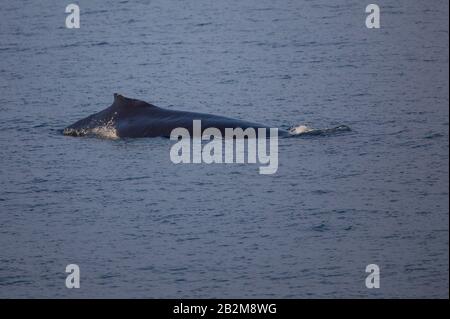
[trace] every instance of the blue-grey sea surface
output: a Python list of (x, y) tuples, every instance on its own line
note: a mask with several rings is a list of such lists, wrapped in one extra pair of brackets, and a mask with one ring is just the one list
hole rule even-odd
[[(65, 28), (65, 8), (71, 1), (0, 1), (0, 297), (37, 298), (126, 297), (149, 298), (223, 297), (230, 298), (332, 298), (449, 297), (449, 98), (448, 1), (376, 1), (381, 9), (381, 29), (365, 28), (367, 2), (314, 0), (134, 1), (77, 1), (81, 11), (80, 29)], [(350, 125), (352, 132), (327, 136), (283, 139), (279, 140), (279, 169), (275, 175), (260, 175), (256, 164), (172, 164), (168, 153), (173, 142), (168, 139), (112, 139), (66, 137), (60, 133), (64, 127), (111, 104), (114, 91), (167, 108), (212, 113), (282, 127), (300, 124), (320, 129), (341, 124)], [(66, 289), (65, 266), (73, 263), (81, 267), (81, 289)], [(380, 266), (380, 289), (367, 289), (365, 284), (367, 264)]]

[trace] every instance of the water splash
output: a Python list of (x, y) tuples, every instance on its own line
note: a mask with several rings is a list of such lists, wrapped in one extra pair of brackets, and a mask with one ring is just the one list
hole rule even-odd
[(299, 126), (290, 127), (289, 132), (292, 136), (302, 136), (307, 135), (305, 136), (314, 135), (326, 135), (339, 133), (343, 132), (347, 132), (352, 131), (350, 127), (346, 125), (340, 125), (335, 127), (322, 129), (316, 129), (309, 127), (305, 125), (297, 125)]
[(115, 122), (114, 117), (104, 123), (99, 123), (99, 125), (93, 127), (87, 128), (78, 129), (74, 128), (65, 128), (63, 132), (64, 135), (75, 136), (77, 137), (82, 136), (92, 136), (107, 139), (118, 139), (119, 137), (117, 133), (117, 130), (115, 126)]

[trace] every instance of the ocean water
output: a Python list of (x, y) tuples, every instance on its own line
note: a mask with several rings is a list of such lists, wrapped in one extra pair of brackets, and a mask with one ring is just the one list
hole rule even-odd
[[(0, 297), (37, 298), (123, 297), (154, 298), (172, 297), (281, 298), (361, 298), (448, 297), (449, 281), (449, 101), (448, 1), (377, 1), (381, 9), (381, 29), (366, 29), (365, 1), (226, 0), (222, 1), (77, 1), (81, 10), (81, 29), (65, 29), (65, 7), (71, 1), (0, 1), (0, 285)], [(351, 126), (352, 132), (337, 135), (279, 140), (279, 170), (274, 175), (260, 175), (256, 164), (175, 165), (169, 160), (170, 139), (124, 139), (74, 138), (61, 135), (60, 129), (111, 104), (114, 91), (164, 107), (224, 115), (282, 127), (299, 124), (320, 128), (343, 124)], [(80, 265), (81, 289), (65, 288), (65, 266), (72, 263)], [(380, 265), (380, 289), (366, 289), (366, 264)]]

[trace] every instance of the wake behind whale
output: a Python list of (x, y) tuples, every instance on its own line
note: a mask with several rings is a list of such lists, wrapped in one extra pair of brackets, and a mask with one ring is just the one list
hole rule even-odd
[[(260, 124), (226, 117), (202, 113), (183, 111), (170, 110), (164, 109), (140, 100), (128, 98), (118, 94), (114, 94), (114, 101), (111, 106), (99, 112), (82, 119), (67, 127), (63, 131), (63, 135), (74, 136), (93, 136), (105, 138), (129, 138), (152, 137), (170, 137), (171, 132), (176, 128), (186, 128), (192, 135), (193, 129), (193, 120), (200, 120), (204, 129), (209, 128), (216, 128), (225, 136), (225, 129), (234, 129), (239, 128), (243, 130), (250, 128), (256, 129), (263, 128), (270, 130), (270, 126)], [(300, 125), (287, 130), (279, 128), (278, 131), (279, 136), (284, 137), (320, 135), (350, 131), (350, 127), (343, 125), (326, 129), (313, 129)]]

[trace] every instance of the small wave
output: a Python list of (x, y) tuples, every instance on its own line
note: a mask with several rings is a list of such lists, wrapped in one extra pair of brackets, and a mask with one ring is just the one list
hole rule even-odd
[(102, 42), (99, 42), (91, 44), (92, 48), (94, 46), (100, 46), (109, 45), (109, 42), (104, 41), (100, 41)]
[(431, 134), (430, 134), (426, 136), (425, 135), (425, 139), (432, 139), (444, 137), (444, 134), (438, 133), (433, 133)]
[(210, 22), (205, 22), (203, 23), (199, 23), (194, 26), (197, 26), (202, 27), (203, 26), (207, 26), (213, 24)]
[(313, 232), (314, 231), (321, 232), (328, 231), (329, 229), (327, 225), (323, 223), (320, 224), (312, 227)]

